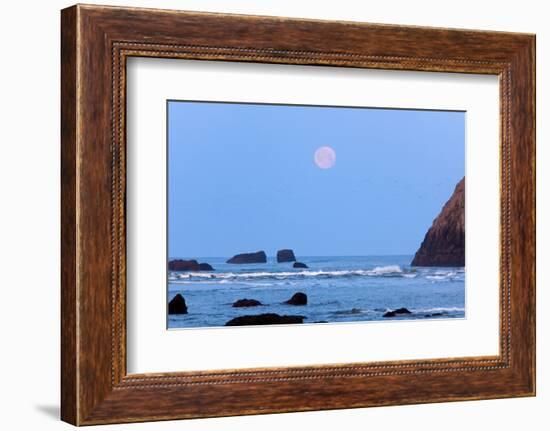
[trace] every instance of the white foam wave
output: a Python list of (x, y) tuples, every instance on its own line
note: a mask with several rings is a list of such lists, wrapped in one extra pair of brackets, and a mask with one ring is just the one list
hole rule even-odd
[(401, 273), (404, 271), (397, 265), (390, 265), (388, 266), (384, 266), (376, 267), (372, 270), (370, 272), (374, 275), (378, 275), (396, 273)]
[(460, 307), (433, 307), (435, 308), (420, 309), (414, 310), (415, 312), (420, 313), (431, 313), (460, 312), (464, 312), (466, 308)]
[(434, 273), (427, 275), (426, 274), (426, 279), (431, 280), (439, 281), (444, 280), (450, 281), (463, 279), (464, 274), (463, 272), (451, 271), (435, 271)]
[(365, 276), (389, 276), (393, 275), (397, 276), (416, 277), (415, 273), (406, 273), (397, 265), (375, 267), (374, 269), (340, 270), (329, 271), (325, 270), (312, 270), (271, 272), (265, 271), (239, 273), (235, 272), (216, 273), (196, 272), (189, 272), (170, 275), (169, 279), (173, 281), (194, 279), (211, 280), (231, 280), (254, 279), (268, 278), (273, 279), (281, 279), (300, 277), (306, 278), (307, 277), (342, 277)]

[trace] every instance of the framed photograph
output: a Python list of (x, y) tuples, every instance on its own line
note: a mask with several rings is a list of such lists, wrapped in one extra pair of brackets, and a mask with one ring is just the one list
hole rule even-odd
[(62, 156), (62, 420), (82, 425), (528, 396), (535, 395), (535, 35), (525, 34), (79, 5), (62, 10)]

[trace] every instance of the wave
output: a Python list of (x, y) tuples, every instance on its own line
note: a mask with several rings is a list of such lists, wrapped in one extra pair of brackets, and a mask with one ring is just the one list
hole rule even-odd
[(416, 313), (443, 313), (464, 312), (466, 308), (462, 307), (435, 307), (431, 308), (419, 309), (410, 310)]
[(169, 276), (170, 281), (177, 282), (180, 280), (215, 280), (221, 283), (223, 282), (256, 279), (269, 279), (282, 280), (292, 278), (327, 278), (350, 277), (397, 277), (414, 278), (417, 274), (413, 271), (406, 271), (397, 265), (390, 265), (376, 267), (372, 269), (340, 270), (329, 271), (325, 270), (310, 270), (294, 271), (274, 272), (264, 271), (239, 273), (235, 272), (216, 273), (206, 272), (171, 273)]
[(432, 274), (428, 275), (426, 275), (426, 279), (436, 281), (441, 281), (445, 280), (452, 281), (458, 279), (458, 280), (462, 280), (463, 278), (464, 272), (454, 271), (436, 271)]
[[(409, 316), (412, 318), (417, 318), (420, 316), (430, 317), (447, 316), (451, 316), (457, 313), (464, 313), (465, 308), (461, 307), (434, 307), (430, 308), (409, 308), (412, 314), (400, 316), (406, 318)], [(334, 316), (349, 316), (369, 314), (381, 315), (392, 310), (391, 308), (385, 308), (363, 309), (355, 307), (351, 308), (339, 309), (331, 312), (330, 314)]]
[(362, 309), (353, 307), (355, 308), (340, 310), (338, 310), (331, 313), (334, 315), (359, 315), (364, 313), (364, 311)]
[(380, 266), (376, 267), (370, 271), (371, 273), (375, 275), (379, 275), (397, 273), (403, 273), (403, 270), (397, 265), (390, 265), (388, 266)]

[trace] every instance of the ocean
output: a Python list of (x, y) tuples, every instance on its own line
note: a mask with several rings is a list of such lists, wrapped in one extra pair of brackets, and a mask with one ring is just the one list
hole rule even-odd
[[(325, 323), (461, 318), (465, 318), (465, 268), (446, 268), (442, 267), (410, 268), (411, 256), (391, 256), (299, 257), (299, 261), (307, 265), (309, 269), (293, 269), (292, 263), (277, 263), (275, 257), (268, 257), (268, 262), (261, 264), (226, 264), (227, 258), (202, 257), (196, 260), (212, 264), (213, 272), (168, 272), (168, 302), (178, 293), (184, 297), (188, 308), (188, 314), (178, 315), (168, 315), (168, 329), (184, 328), (219, 327), (237, 316), (271, 313), (282, 315), (300, 315), (305, 317), (304, 324), (320, 322)], [(297, 292), (304, 292), (309, 302), (304, 306), (283, 304)], [(243, 298), (259, 300), (263, 305), (254, 307), (238, 308), (231, 307), (234, 302)], [(383, 317), (385, 312), (405, 307), (411, 314)]]

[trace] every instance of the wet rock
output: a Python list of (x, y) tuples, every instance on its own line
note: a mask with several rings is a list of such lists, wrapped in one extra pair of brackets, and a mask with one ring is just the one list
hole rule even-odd
[(283, 249), (277, 251), (277, 261), (278, 263), (287, 262), (292, 262), (296, 261), (296, 259), (294, 253), (292, 249)]
[(226, 263), (235, 264), (259, 263), (266, 263), (267, 261), (266, 253), (262, 250), (257, 252), (250, 253), (246, 253), (238, 254), (229, 259)]
[(307, 269), (308, 267), (307, 265), (301, 262), (294, 262), (293, 267), (294, 268), (300, 268)]
[(408, 309), (404, 308), (399, 308), (392, 311), (388, 311), (385, 313), (384, 313), (383, 317), (396, 317), (402, 315), (412, 314)]
[(421, 245), (414, 257), (411, 266), (426, 266), (430, 267), (434, 266), (445, 267), (464, 267), (465, 263), (465, 177), (457, 185), (452, 195), (440, 212), (427, 232)]
[(446, 314), (441, 312), (437, 312), (435, 313), (425, 314), (424, 317), (440, 317), (445, 315)]
[(244, 298), (246, 299), (240, 299), (236, 301), (232, 304), (232, 307), (248, 307), (259, 306), (263, 304), (259, 301), (254, 299), (248, 299)]
[(214, 270), (210, 264), (206, 263), (200, 263), (196, 260), (192, 259), (193, 260), (187, 260), (178, 259), (174, 260), (168, 262), (168, 269), (172, 271), (210, 271)]
[(169, 302), (168, 307), (168, 312), (170, 315), (175, 314), (186, 314), (189, 312), (188, 311), (184, 297), (179, 293)]
[(264, 313), (266, 314), (240, 316), (230, 320), (224, 326), (236, 326), (259, 325), (286, 324), (293, 324), (302, 323), (305, 318), (304, 316), (288, 315), (280, 315), (273, 313)]
[(284, 302), (286, 304), (300, 306), (307, 305), (307, 296), (306, 294), (301, 292), (297, 292), (288, 300)]

